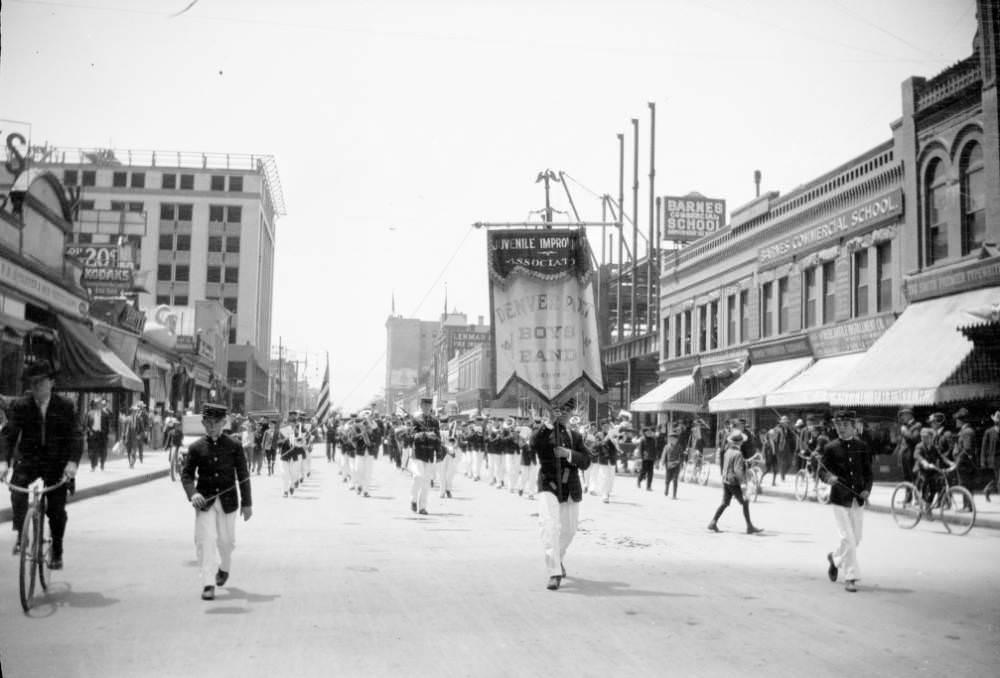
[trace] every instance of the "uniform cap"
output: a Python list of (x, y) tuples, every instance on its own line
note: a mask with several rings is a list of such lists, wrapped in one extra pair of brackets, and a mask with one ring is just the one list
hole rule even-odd
[(969, 418), (969, 411), (965, 407), (961, 407), (960, 409), (956, 411), (953, 415), (953, 419), (960, 419), (965, 420)]
[(210, 403), (204, 403), (202, 407), (202, 415), (207, 418), (214, 419), (220, 419), (225, 417), (228, 413), (228, 409), (225, 405)]
[(728, 435), (726, 439), (728, 443), (735, 444), (741, 444), (748, 438), (741, 432), (737, 431), (733, 431)]
[(50, 378), (54, 376), (56, 371), (49, 360), (38, 360), (26, 364), (22, 373), (22, 380), (28, 381), (45, 377)]
[(419, 402), (421, 405), (426, 404), (433, 404), (433, 399), (428, 397), (422, 397)]
[(857, 418), (856, 412), (853, 410), (838, 410), (833, 413), (832, 418), (834, 420), (848, 420), (852, 421)]

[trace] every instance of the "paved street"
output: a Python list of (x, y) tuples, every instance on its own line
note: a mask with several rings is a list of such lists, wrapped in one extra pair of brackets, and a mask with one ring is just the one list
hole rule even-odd
[(860, 554), (864, 577), (857, 595), (826, 580), (824, 555), (835, 543), (830, 509), (766, 496), (753, 506), (753, 520), (767, 530), (761, 537), (746, 536), (735, 504), (722, 518), (723, 535), (704, 530), (721, 493), (717, 488), (681, 485), (678, 502), (636, 488), (631, 476), (620, 476), (610, 505), (588, 496), (581, 512), (581, 530), (567, 557), (568, 578), (559, 592), (547, 592), (536, 526), (537, 503), (459, 477), (454, 500), (432, 498), (427, 518), (408, 511), (408, 477), (381, 460), (376, 463), (374, 496), (366, 500), (348, 492), (331, 465), (315, 455), (313, 475), (292, 498), (282, 499), (278, 477), (255, 480), (255, 516), (240, 525), (231, 580), (214, 602), (202, 602), (195, 569), (191, 513), (178, 483), (160, 479), (71, 505), (65, 569), (56, 574), (51, 596), (27, 618), (17, 604), (15, 558), (0, 558), (0, 647), (3, 675), (116, 676), (518, 676), (551, 675), (554, 667), (584, 676), (743, 675), (993, 675), (1000, 655), (1000, 530), (977, 529), (965, 537), (950, 537), (937, 523), (902, 532), (887, 514), (868, 513)]

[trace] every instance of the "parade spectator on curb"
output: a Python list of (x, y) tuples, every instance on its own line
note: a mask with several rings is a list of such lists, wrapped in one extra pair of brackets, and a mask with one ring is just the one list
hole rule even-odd
[(103, 411), (99, 400), (93, 399), (90, 404), (85, 424), (86, 428), (88, 455), (91, 465), (92, 472), (96, 470), (98, 466), (103, 470), (106, 462), (108, 437), (110, 430), (110, 419)]
[(658, 463), (665, 468), (665, 496), (670, 494), (670, 487), (672, 482), (673, 488), (672, 499), (676, 500), (679, 474), (681, 463), (680, 435), (682, 430), (681, 424), (675, 423), (668, 434)]
[(781, 416), (777, 428), (777, 434), (775, 442), (775, 452), (777, 459), (778, 471), (783, 482), (785, 481), (786, 475), (793, 466), (793, 461), (796, 453), (797, 445), (797, 434), (792, 428), (790, 420), (788, 416)]
[[(975, 442), (976, 432), (969, 422), (969, 413), (966, 407), (962, 407), (952, 415), (958, 429), (952, 446), (950, 459), (955, 468), (958, 484), (970, 489), (970, 487), (975, 475)], [(963, 495), (963, 510), (971, 512), (972, 508), (968, 498)]]
[(991, 415), (993, 425), (984, 431), (980, 454), (980, 467), (993, 470), (992, 490), (995, 492), (1000, 491), (1000, 457), (1000, 408)]
[(914, 452), (921, 439), (921, 425), (915, 418), (912, 408), (903, 408), (898, 412), (899, 430), (899, 439), (897, 444), (896, 455), (903, 478), (906, 482), (913, 482), (915, 478), (914, 469)]
[(640, 473), (637, 479), (637, 487), (641, 488), (643, 480), (646, 479), (646, 490), (650, 492), (653, 478), (654, 464), (656, 463), (658, 450), (656, 445), (657, 439), (654, 434), (653, 428), (648, 426), (643, 428), (643, 434), (639, 444), (641, 463), (641, 468)]
[(836, 581), (841, 568), (845, 570), (845, 590), (849, 592), (857, 591), (856, 583), (860, 576), (857, 554), (857, 549), (863, 534), (863, 508), (871, 492), (873, 479), (871, 455), (865, 443), (856, 437), (855, 412), (842, 410), (833, 414), (833, 422), (838, 437), (825, 446), (822, 453), (820, 471), (821, 479), (831, 486), (830, 500), (840, 541), (837, 549), (827, 554), (828, 568), (827, 574), (831, 581)]
[(742, 453), (741, 446), (746, 440), (746, 435), (739, 431), (733, 431), (727, 437), (727, 441), (723, 463), (723, 497), (722, 502), (716, 511), (707, 529), (713, 532), (720, 532), (716, 524), (734, 497), (741, 506), (746, 525), (746, 530), (748, 534), (762, 533), (762, 529), (754, 526), (750, 517), (749, 504), (743, 496), (741, 486), (745, 479), (746, 463)]
[(597, 494), (601, 495), (604, 503), (609, 503), (615, 479), (618, 460), (620, 455), (619, 446), (616, 440), (616, 436), (625, 434), (616, 432), (612, 427), (596, 446), (596, 460), (597, 464), (596, 479)]

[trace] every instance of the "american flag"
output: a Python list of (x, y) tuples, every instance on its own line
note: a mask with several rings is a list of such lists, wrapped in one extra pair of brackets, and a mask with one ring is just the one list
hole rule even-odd
[(325, 424), (331, 413), (330, 389), (329, 357), (327, 353), (326, 366), (318, 400), (315, 417), (319, 425)]

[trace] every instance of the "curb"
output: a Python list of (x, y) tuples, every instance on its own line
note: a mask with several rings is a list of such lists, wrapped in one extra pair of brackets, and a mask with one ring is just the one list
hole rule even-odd
[[(82, 489), (67, 498), (67, 504), (73, 503), (105, 494), (129, 487), (160, 479), (169, 475), (169, 468), (156, 471), (146, 472), (132, 477), (121, 479)], [(9, 506), (0, 510), (0, 523), (10, 522), (12, 518), (12, 510)]]

